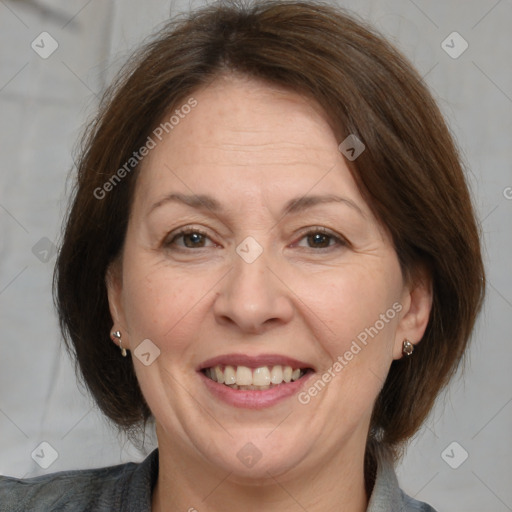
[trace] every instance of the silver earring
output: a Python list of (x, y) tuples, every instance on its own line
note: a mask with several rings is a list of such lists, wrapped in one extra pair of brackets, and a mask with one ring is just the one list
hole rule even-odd
[(127, 356), (127, 352), (125, 348), (123, 346), (122, 348), (121, 333), (120, 331), (113, 331), (111, 334), (112, 339), (116, 338), (119, 342), (119, 344), (121, 351), (122, 356), (125, 357)]
[(404, 338), (402, 350), (402, 354), (407, 357), (411, 355), (413, 353), (414, 347), (414, 346), (409, 340), (405, 339)]

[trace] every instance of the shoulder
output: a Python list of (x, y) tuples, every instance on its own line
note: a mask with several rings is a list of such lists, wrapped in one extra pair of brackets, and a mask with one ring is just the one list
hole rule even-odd
[(32, 478), (22, 479), (0, 476), (0, 512), (42, 511), (59, 510), (65, 511), (70, 510), (77, 511), (89, 509), (93, 505), (117, 503), (118, 499), (118, 484), (131, 475), (136, 464), (130, 463), (98, 469), (65, 471)]
[(404, 507), (402, 510), (405, 512), (436, 512), (436, 510), (427, 503), (418, 501), (404, 493), (402, 490), (400, 490), (401, 498)]
[(133, 462), (95, 469), (64, 471), (32, 478), (22, 479), (0, 475), (0, 512), (24, 512), (69, 511), (78, 512), (84, 510), (106, 511), (117, 510), (121, 511), (142, 510), (150, 502), (152, 487), (156, 480), (158, 465), (158, 453), (155, 449), (142, 463)]
[(405, 512), (436, 512), (434, 508), (409, 496), (400, 489), (396, 475), (392, 458), (385, 450), (379, 450), (376, 454), (376, 465), (377, 467), (375, 480), (368, 507), (366, 512), (387, 512), (391, 510)]

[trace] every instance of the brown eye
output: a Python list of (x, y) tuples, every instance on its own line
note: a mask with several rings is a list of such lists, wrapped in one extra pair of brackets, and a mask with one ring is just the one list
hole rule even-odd
[[(343, 239), (333, 233), (328, 231), (324, 229), (317, 228), (307, 232), (302, 236), (301, 240), (306, 240), (307, 248), (318, 249), (327, 249), (332, 248), (336, 246), (346, 246), (347, 242)], [(304, 247), (300, 242), (298, 245)]]
[(330, 239), (332, 239), (332, 237), (323, 233), (316, 233), (311, 235), (307, 235), (307, 240), (311, 247), (320, 248), (324, 248), (330, 246)]
[[(164, 244), (168, 247), (174, 245), (183, 248), (192, 249), (197, 248), (202, 248), (206, 247), (206, 242), (208, 238), (207, 234), (201, 231), (197, 230), (182, 230), (174, 235), (169, 241)], [(181, 239), (182, 243), (176, 242)]]
[(191, 248), (196, 247), (203, 247), (204, 245), (205, 240), (204, 239), (204, 235), (201, 234), (196, 232), (192, 232), (194, 233), (188, 233), (184, 235), (183, 236), (184, 245), (187, 247)]

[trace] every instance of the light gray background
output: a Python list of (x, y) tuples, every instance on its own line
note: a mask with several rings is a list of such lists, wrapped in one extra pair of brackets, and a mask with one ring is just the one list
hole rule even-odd
[[(0, 0), (0, 474), (27, 477), (68, 469), (95, 467), (142, 459), (154, 447), (150, 442), (143, 453), (115, 435), (76, 384), (73, 368), (61, 344), (51, 300), (51, 278), (55, 256), (44, 262), (48, 241), (57, 242), (67, 199), (66, 182), (74, 144), (85, 122), (94, 111), (99, 93), (133, 48), (173, 13), (205, 3), (162, 0), (39, 0)], [(436, 0), (338, 1), (358, 13), (391, 38), (415, 64), (434, 93), (460, 145), (469, 168), (468, 175), (483, 228), (489, 286), (485, 308), (477, 327), (464, 375), (454, 381), (411, 446), (397, 473), (405, 491), (442, 511), (493, 512), (512, 511), (512, 342), (512, 280), (510, 258), (512, 243), (512, 157), (512, 2), (508, 0)], [(48, 31), (60, 46), (48, 59), (39, 58), (30, 44), (42, 31)], [(37, 465), (30, 455), (43, 440), (53, 445), (59, 456), (46, 471)], [(470, 46), (457, 60), (450, 57), (440, 45), (451, 32), (458, 31)], [(460, 459), (463, 447), (470, 456), (455, 470), (440, 455), (454, 440), (461, 446), (447, 452), (452, 464)]]

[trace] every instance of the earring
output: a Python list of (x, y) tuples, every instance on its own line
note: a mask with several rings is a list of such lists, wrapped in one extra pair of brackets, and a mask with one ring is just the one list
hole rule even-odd
[(411, 355), (413, 353), (414, 347), (414, 346), (409, 340), (405, 339), (404, 338), (402, 350), (402, 354), (407, 357)]
[(127, 352), (125, 348), (123, 347), (122, 346), (121, 335), (120, 331), (113, 331), (111, 334), (112, 339), (117, 339), (119, 342), (119, 344), (121, 351), (122, 356), (125, 357), (127, 356)]

